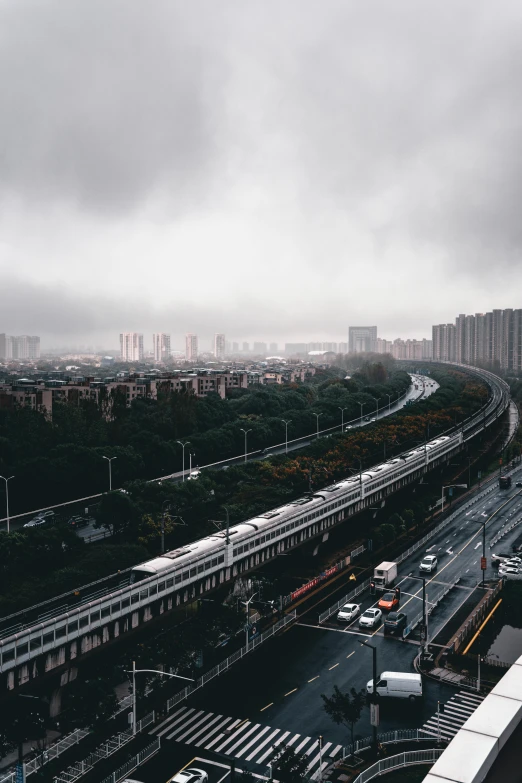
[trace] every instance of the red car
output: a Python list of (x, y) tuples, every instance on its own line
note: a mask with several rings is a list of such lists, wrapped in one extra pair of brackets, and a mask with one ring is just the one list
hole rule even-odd
[(378, 606), (381, 610), (386, 611), (391, 611), (399, 606), (400, 600), (397, 594), (393, 592), (386, 592), (378, 602)]

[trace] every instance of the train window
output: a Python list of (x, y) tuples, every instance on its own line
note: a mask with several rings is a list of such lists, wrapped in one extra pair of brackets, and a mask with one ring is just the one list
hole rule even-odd
[(24, 643), (22, 644), (18, 644), (16, 649), (16, 653), (17, 657), (19, 657), (28, 653), (28, 643)]
[(68, 624), (68, 633), (74, 632), (78, 630), (78, 622), (77, 620), (75, 621), (70, 621)]
[(140, 600), (142, 600), (147, 599), (148, 595), (148, 589), (146, 589), (140, 591), (139, 596)]
[(194, 566), (194, 568), (191, 568), (189, 574), (190, 577), (196, 576), (197, 572), (197, 570)]
[(236, 547), (233, 551), (233, 555), (234, 557), (237, 556), (238, 550), (237, 552), (237, 548)]
[(54, 631), (51, 632), (43, 635), (43, 645), (45, 645), (54, 642)]
[(205, 564), (204, 563), (200, 563), (197, 568), (197, 572), (200, 573), (204, 572), (205, 568)]
[(96, 612), (91, 612), (90, 618), (91, 622), (98, 621), (100, 618), (100, 611), (94, 611)]
[(175, 577), (175, 583), (177, 584), (181, 583), (182, 579), (182, 575), (181, 574), (177, 574)]
[(206, 563), (205, 561), (204, 567), (205, 571), (210, 569), (212, 564), (211, 561), (207, 561)]
[(212, 559), (211, 563), (213, 567), (217, 566), (218, 562), (218, 558), (216, 557)]
[(41, 648), (42, 644), (42, 640), (41, 637), (37, 637), (39, 638), (31, 639), (30, 642), (30, 647), (31, 651), (33, 651)]
[(158, 584), (158, 592), (164, 591), (165, 589), (165, 582), (163, 581)]
[(101, 611), (101, 617), (102, 619), (107, 617), (110, 616), (110, 606), (106, 606), (108, 607), (104, 607)]
[(149, 595), (153, 595), (157, 594), (157, 585), (152, 585), (149, 589)]
[(10, 650), (4, 650), (2, 656), (2, 662), (5, 663), (14, 659), (14, 649)]
[[(170, 578), (169, 580), (168, 578), (166, 584), (167, 588), (172, 587), (174, 583), (174, 578)], [(187, 578), (188, 572), (184, 572), (182, 576), (182, 580), (183, 579)]]
[(224, 563), (224, 555), (220, 555), (218, 558), (218, 563)]
[(124, 599), (123, 599), (121, 603), (121, 607), (122, 609), (126, 608), (130, 606), (130, 599), (128, 598)]
[(84, 616), (82, 617), (81, 617), (79, 622), (80, 626), (80, 628), (86, 627), (89, 623), (89, 618), (88, 616)]
[(56, 639), (61, 638), (65, 636), (67, 631), (66, 626), (62, 626), (60, 627), (55, 629), (55, 637)]
[(131, 596), (131, 603), (134, 604), (138, 603), (140, 597), (138, 593), (136, 593)]
[(111, 606), (111, 611), (112, 613), (120, 611), (120, 602), (118, 601), (119, 602), (114, 602)]

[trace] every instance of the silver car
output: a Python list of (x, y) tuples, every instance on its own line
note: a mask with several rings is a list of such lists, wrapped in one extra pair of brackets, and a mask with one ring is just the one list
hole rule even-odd
[(363, 628), (364, 627), (373, 628), (381, 622), (382, 616), (382, 611), (378, 609), (374, 608), (369, 608), (360, 616), (359, 621), (359, 627)]
[(436, 555), (428, 555), (424, 557), (419, 566), (419, 571), (422, 572), (431, 573), (437, 569), (438, 562)]
[(356, 618), (360, 613), (360, 608), (361, 608), (359, 604), (350, 603), (343, 606), (340, 610), (337, 615), (337, 622), (349, 622)]
[(200, 769), (190, 767), (179, 772), (170, 779), (169, 783), (207, 783), (208, 779), (208, 773)]

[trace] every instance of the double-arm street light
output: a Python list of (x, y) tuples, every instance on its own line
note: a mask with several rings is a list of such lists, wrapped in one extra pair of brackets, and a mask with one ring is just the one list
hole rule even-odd
[(391, 404), (391, 396), (393, 395), (387, 394), (385, 395), (387, 396), (389, 401), (388, 404), (388, 411), (390, 414)]
[(8, 482), (14, 478), (13, 476), (6, 478), (0, 475), (0, 478), (4, 480), (5, 484), (6, 500), (6, 515), (7, 529), (7, 533), (11, 532), (10, 531), (9, 503)]
[(316, 437), (318, 440), (319, 436), (319, 418), (324, 414), (320, 413), (314, 413), (314, 414), (316, 418)]
[(379, 413), (379, 404), (380, 398), (378, 398), (372, 397), (372, 398), (376, 403), (376, 417), (378, 417)]
[(360, 423), (362, 426), (363, 414), (363, 408), (366, 403), (362, 402), (359, 402), (360, 408), (361, 408), (360, 417)]
[(288, 452), (288, 426), (291, 422), (291, 420), (282, 420), (284, 419), (280, 420), (284, 423), (285, 427), (285, 454), (289, 453)]
[(246, 623), (245, 627), (246, 635), (246, 648), (248, 652), (249, 637), (248, 636), (249, 632), (250, 608), (250, 604), (253, 599), (258, 593), (258, 591), (255, 591), (250, 598), (242, 602), (246, 607)]
[(247, 437), (248, 433), (252, 431), (251, 429), (246, 430), (242, 428), (240, 428), (241, 430), (244, 434), (244, 458), (245, 464), (247, 461)]
[(110, 457), (103, 456), (103, 458), (107, 460), (109, 464), (109, 491), (112, 491), (112, 466), (111, 464), (113, 460), (117, 459), (117, 457)]
[(344, 430), (344, 411), (348, 409), (347, 407), (342, 407), (338, 406), (338, 408), (341, 412), (341, 432), (345, 431)]
[(423, 606), (422, 611), (422, 631), (423, 641), (422, 646), (423, 650), (427, 642), (427, 611), (426, 588), (426, 578), (413, 575), (413, 571), (408, 574), (409, 578), (417, 580), (422, 581), (422, 602)]
[(191, 443), (188, 441), (183, 442), (178, 440), (175, 442), (182, 446), (183, 453), (182, 456), (182, 480), (184, 483), (185, 479), (185, 447)]
[(465, 484), (455, 484), (453, 485), (447, 485), (442, 487), (442, 494), (441, 509), (441, 513), (443, 513), (444, 509), (444, 501), (445, 497), (444, 492), (445, 489), (456, 488), (462, 488), (467, 489), (469, 485)]
[(132, 689), (133, 693), (132, 716), (133, 735), (136, 735), (136, 722), (137, 698), (135, 680), (136, 673), (152, 673), (173, 678), (175, 678), (194, 682), (193, 678), (184, 677), (159, 670), (139, 669), (135, 669), (135, 661), (133, 661), (133, 666), (132, 670), (126, 673), (132, 673)]

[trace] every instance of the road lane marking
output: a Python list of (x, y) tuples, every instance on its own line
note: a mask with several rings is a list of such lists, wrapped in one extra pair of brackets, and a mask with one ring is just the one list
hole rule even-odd
[(354, 653), (356, 651), (352, 651), (349, 655), (346, 656), (347, 659), (351, 657)]
[(285, 698), (287, 696), (290, 695), (298, 690), (297, 686), (296, 688), (295, 688), (289, 692), (285, 694), (284, 695)]
[(267, 709), (271, 706), (273, 706), (274, 703), (273, 702), (269, 704), (262, 708), (261, 709), (260, 711), (263, 711)]
[(308, 679), (308, 683), (310, 683), (319, 678), (321, 676), (319, 675), (318, 675), (314, 677), (309, 680)]
[(468, 651), (471, 647), (474, 642), (481, 632), (498, 607), (502, 602), (503, 599), (499, 599), (499, 600), (495, 606), (488, 615), (468, 644), (463, 652), (463, 655), (467, 654)]
[(331, 670), (337, 667), (338, 665), (339, 667), (339, 663), (336, 663), (336, 664), (329, 668), (329, 670)]

